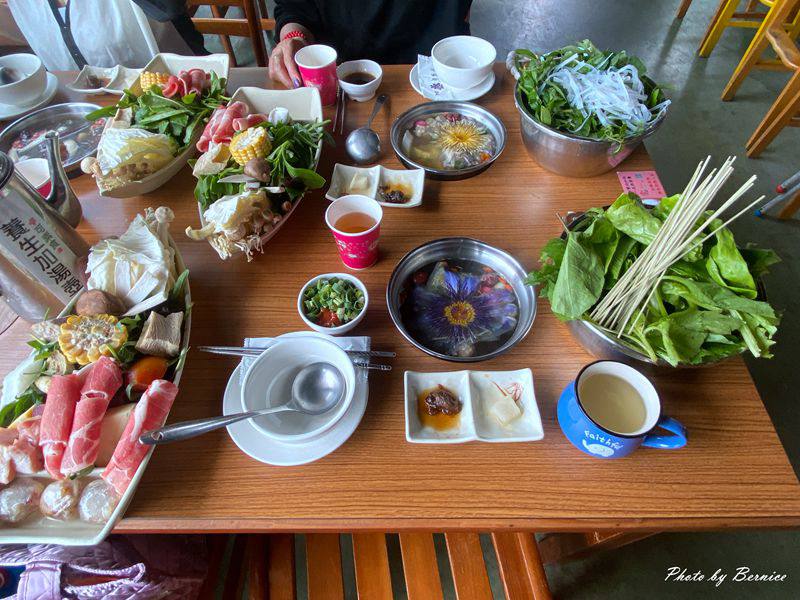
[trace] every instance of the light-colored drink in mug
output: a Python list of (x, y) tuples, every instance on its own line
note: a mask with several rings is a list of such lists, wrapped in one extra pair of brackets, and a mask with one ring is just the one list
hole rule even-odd
[(645, 423), (646, 417), (646, 409), (645, 404), (641, 396), (634, 386), (621, 377), (605, 373), (598, 373), (581, 380), (579, 391), (580, 402), (586, 413), (593, 421), (609, 431), (620, 434), (630, 434), (639, 431)]

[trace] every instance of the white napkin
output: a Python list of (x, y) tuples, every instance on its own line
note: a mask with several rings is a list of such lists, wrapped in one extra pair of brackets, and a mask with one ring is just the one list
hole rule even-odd
[(417, 73), (420, 87), (425, 97), (431, 100), (450, 100), (454, 99), (454, 95), (451, 89), (439, 79), (434, 68), (432, 59), (424, 55), (418, 55)]
[[(367, 336), (337, 337), (328, 336), (326, 339), (328, 339), (336, 344), (344, 350), (366, 351), (370, 350), (371, 344), (371, 338)], [(244, 345), (247, 348), (268, 348), (276, 342), (276, 338), (266, 337), (260, 338), (245, 338)], [(241, 362), (240, 377), (240, 382), (244, 383), (244, 377), (247, 371), (256, 357), (243, 357)], [(367, 382), (368, 372), (367, 368), (356, 368), (356, 380), (358, 384)]]

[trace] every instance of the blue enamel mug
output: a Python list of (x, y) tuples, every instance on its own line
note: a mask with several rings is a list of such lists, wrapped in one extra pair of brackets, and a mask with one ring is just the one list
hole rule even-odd
[[(679, 449), (687, 444), (686, 428), (675, 419), (661, 414), (661, 404), (657, 391), (647, 377), (634, 368), (616, 361), (602, 360), (585, 366), (574, 380), (563, 391), (558, 403), (557, 416), (561, 429), (572, 444), (585, 453), (598, 458), (620, 458), (628, 455), (640, 446), (661, 449)], [(635, 421), (636, 425), (629, 425), (632, 429), (624, 431), (619, 430), (621, 421), (598, 405), (596, 386), (586, 383), (597, 375), (606, 376), (594, 382), (609, 382), (609, 376), (621, 379), (637, 392), (629, 397), (635, 398), (634, 404), (625, 404), (638, 418), (631, 419), (629, 414), (627, 421)], [(607, 389), (602, 401), (611, 404), (619, 399), (607, 396), (611, 393)], [(612, 420), (617, 428), (616, 432), (610, 424)], [(662, 429), (664, 433), (655, 433), (655, 429)]]

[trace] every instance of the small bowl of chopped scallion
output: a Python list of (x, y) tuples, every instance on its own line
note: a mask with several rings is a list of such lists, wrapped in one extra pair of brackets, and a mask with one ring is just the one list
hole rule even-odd
[(305, 323), (315, 331), (333, 335), (342, 334), (350, 331), (363, 319), (368, 302), (367, 289), (361, 281), (352, 275), (341, 273), (328, 273), (313, 278), (304, 285), (298, 297), (298, 312)]

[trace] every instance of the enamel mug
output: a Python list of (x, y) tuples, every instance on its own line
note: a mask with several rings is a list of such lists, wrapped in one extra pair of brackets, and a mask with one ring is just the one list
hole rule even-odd
[[(574, 380), (564, 389), (558, 402), (557, 415), (560, 427), (569, 441), (577, 448), (585, 453), (598, 458), (620, 458), (628, 455), (641, 446), (660, 449), (679, 449), (687, 444), (686, 428), (678, 421), (670, 417), (661, 415), (661, 404), (657, 391), (647, 377), (632, 367), (615, 361), (601, 360), (585, 366)], [(581, 401), (582, 384), (590, 377), (599, 374), (620, 377), (634, 388), (644, 404), (645, 412), (644, 424), (638, 429), (625, 434), (614, 432), (588, 415)], [(664, 433), (655, 433), (656, 429), (664, 430)]]

